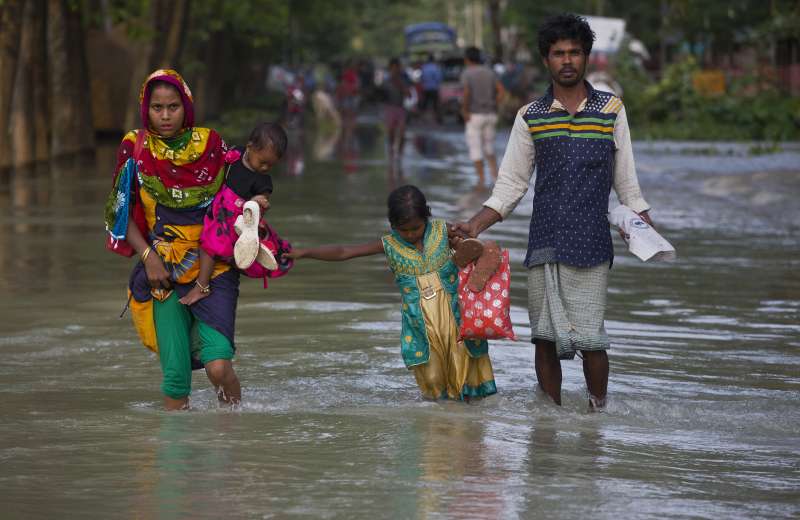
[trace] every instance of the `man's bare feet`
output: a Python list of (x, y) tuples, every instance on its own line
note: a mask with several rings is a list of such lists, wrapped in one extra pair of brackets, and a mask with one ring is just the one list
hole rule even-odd
[(606, 397), (598, 398), (589, 394), (589, 407), (590, 411), (595, 412), (604, 412), (606, 405)]

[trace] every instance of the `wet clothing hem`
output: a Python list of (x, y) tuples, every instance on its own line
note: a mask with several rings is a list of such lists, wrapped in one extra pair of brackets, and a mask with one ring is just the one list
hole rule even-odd
[(430, 358), (430, 357), (429, 353), (425, 360), (423, 360), (413, 364), (406, 362), (405, 365), (408, 370), (411, 370), (418, 366), (423, 365), (429, 362)]
[(556, 345), (558, 357), (562, 360), (570, 360), (574, 358), (577, 351), (606, 351), (610, 349), (609, 342), (601, 340), (583, 339), (572, 341), (567, 349), (562, 345), (559, 346), (555, 337), (544, 334), (537, 334), (530, 340), (535, 346), (536, 340), (543, 340), (551, 342)]
[(486, 381), (477, 386), (471, 386), (467, 384), (463, 385), (461, 398), (468, 397), (472, 398), (481, 397), (485, 397), (497, 393), (497, 388), (494, 379)]
[(232, 359), (234, 352), (233, 346), (226, 336), (193, 315), (187, 307), (178, 301), (178, 295), (174, 292), (164, 301), (154, 300), (152, 309), (156, 334), (159, 346), (159, 360), (162, 370), (162, 382), (161, 389), (163, 394), (175, 399), (181, 399), (191, 394), (192, 370), (203, 367), (205, 363), (221, 359)]
[(608, 272), (608, 267), (602, 264), (591, 268), (582, 268), (558, 264), (548, 263), (529, 270), (528, 283), (528, 306), (532, 338), (545, 340), (555, 343), (559, 359), (573, 359), (577, 350), (607, 350), (610, 344), (604, 325)]

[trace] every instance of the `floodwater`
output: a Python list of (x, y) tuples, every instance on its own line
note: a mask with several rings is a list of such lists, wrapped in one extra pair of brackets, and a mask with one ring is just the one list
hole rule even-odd
[[(131, 261), (105, 253), (101, 214), (113, 164), (113, 147), (102, 147), (90, 162), (75, 160), (0, 177), (0, 415), (0, 518), (540, 518), (797, 518), (800, 514), (800, 329), (799, 151), (792, 145), (775, 154), (750, 156), (746, 145), (714, 145), (712, 150), (689, 143), (640, 143), (636, 148), (641, 183), (659, 229), (677, 247), (679, 258), (674, 264), (645, 264), (630, 256), (615, 236), (617, 255), (611, 275), (607, 325), (612, 341), (608, 412), (589, 414), (580, 361), (564, 362), (564, 407), (555, 407), (536, 388), (522, 264), (530, 209), (530, 193), (511, 217), (486, 233), (512, 252), (512, 317), (520, 341), (493, 341), (490, 348), (500, 394), (472, 404), (422, 401), (399, 355), (399, 299), (383, 258), (371, 257), (338, 264), (304, 261), (264, 291), (259, 281), (243, 279), (238, 315), (236, 368), (243, 385), (244, 405), (236, 412), (220, 409), (203, 373), (195, 372), (191, 412), (162, 412), (158, 360), (138, 344), (128, 316), (119, 320)], [(435, 216), (455, 220), (478, 208), (482, 198), (467, 194), (473, 180), (459, 129), (412, 128), (400, 177), (388, 174), (380, 130), (367, 118), (342, 142), (293, 132), (289, 161), (276, 173), (271, 224), (297, 245), (374, 240), (387, 230), (384, 203), (387, 190), (398, 183), (415, 183), (427, 193)]]

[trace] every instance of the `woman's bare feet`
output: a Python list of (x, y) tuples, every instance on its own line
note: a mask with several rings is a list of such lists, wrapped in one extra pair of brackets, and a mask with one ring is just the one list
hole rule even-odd
[(167, 411), (172, 411), (189, 410), (189, 398), (185, 397), (180, 399), (174, 399), (164, 395), (164, 406)]

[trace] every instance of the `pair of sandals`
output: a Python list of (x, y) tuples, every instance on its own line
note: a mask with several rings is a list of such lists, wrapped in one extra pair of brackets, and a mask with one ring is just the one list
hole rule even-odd
[(237, 217), (234, 223), (234, 230), (240, 235), (234, 245), (234, 258), (237, 268), (244, 270), (249, 268), (256, 262), (268, 270), (275, 270), (279, 267), (276, 258), (267, 246), (261, 242), (259, 235), (260, 207), (256, 201), (246, 201), (243, 207), (243, 213)]
[(501, 248), (493, 241), (483, 242), (474, 238), (466, 238), (458, 241), (454, 246), (453, 262), (461, 269), (474, 262), (475, 266), (470, 273), (467, 282), (468, 289), (474, 292), (481, 292), (487, 282), (500, 266), (502, 261)]

